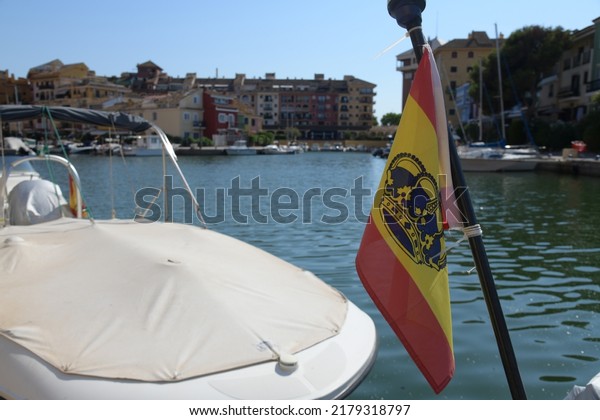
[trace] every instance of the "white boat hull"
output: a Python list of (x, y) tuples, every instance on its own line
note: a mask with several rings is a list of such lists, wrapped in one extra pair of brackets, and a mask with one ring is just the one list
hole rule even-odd
[(273, 150), (265, 149), (263, 152), (263, 154), (268, 155), (291, 155), (296, 154), (296, 152), (292, 150)]
[(254, 155), (258, 154), (256, 149), (246, 148), (239, 148), (241, 149), (233, 148), (230, 148), (226, 149), (226, 154), (229, 155)]
[(534, 160), (520, 159), (490, 158), (473, 158), (461, 157), (461, 167), (464, 172), (516, 172), (533, 171), (538, 163)]
[(248, 147), (245, 140), (236, 140), (233, 145), (225, 149), (227, 155), (255, 155), (259, 152), (257, 149)]
[(475, 147), (463, 146), (456, 149), (460, 158), (462, 170), (465, 172), (513, 172), (534, 171), (537, 165), (537, 151), (530, 149), (509, 149), (489, 147)]
[(345, 397), (362, 381), (374, 363), (376, 350), (373, 344), (376, 340), (376, 331), (372, 320), (355, 306), (350, 303), (346, 325), (337, 336), (297, 354), (298, 366), (296, 371), (288, 373), (280, 369), (277, 362), (264, 363), (244, 368), (176, 382), (149, 382), (100, 378), (65, 374), (42, 360), (34, 354), (0, 335), (0, 396), (6, 399), (60, 399), (155, 400), (178, 399), (196, 400), (201, 399), (215, 400), (226, 399), (258, 400), (283, 399), (336, 399)]

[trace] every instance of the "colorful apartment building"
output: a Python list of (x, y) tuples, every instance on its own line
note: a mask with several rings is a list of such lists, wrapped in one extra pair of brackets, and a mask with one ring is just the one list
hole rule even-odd
[(275, 73), (267, 73), (264, 78), (247, 78), (245, 74), (238, 74), (233, 78), (212, 78), (196, 79), (196, 86), (232, 97), (250, 109), (255, 116), (259, 117), (265, 130), (276, 131), (284, 131), (293, 128), (298, 130), (302, 139), (343, 139), (345, 131), (366, 131), (374, 125), (375, 85), (352, 76), (344, 76), (343, 80), (326, 79), (323, 74), (315, 74), (314, 79), (284, 79), (276, 77)]

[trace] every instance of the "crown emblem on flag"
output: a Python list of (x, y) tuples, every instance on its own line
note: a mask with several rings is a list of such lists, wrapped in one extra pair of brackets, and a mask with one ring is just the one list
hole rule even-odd
[(408, 153), (400, 153), (392, 159), (386, 170), (386, 179), (379, 207), (387, 229), (394, 239), (395, 243), (416, 263), (425, 265), (439, 271), (446, 266), (446, 254), (442, 252), (443, 228), (440, 217), (440, 205), (438, 184), (435, 179), (415, 155)]

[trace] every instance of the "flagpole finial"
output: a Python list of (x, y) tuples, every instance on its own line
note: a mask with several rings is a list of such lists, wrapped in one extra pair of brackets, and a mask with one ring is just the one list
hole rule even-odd
[(420, 26), (422, 21), (421, 14), (426, 6), (426, 0), (388, 0), (388, 12), (397, 22), (399, 26), (409, 30), (417, 26)]
[(426, 44), (421, 26), (422, 20), (421, 16), (422, 12), (425, 8), (426, 4), (426, 0), (388, 0), (388, 11), (391, 16), (396, 19), (398, 25), (408, 30), (410, 34), (411, 39), (417, 60), (419, 62), (422, 56), (423, 46)]

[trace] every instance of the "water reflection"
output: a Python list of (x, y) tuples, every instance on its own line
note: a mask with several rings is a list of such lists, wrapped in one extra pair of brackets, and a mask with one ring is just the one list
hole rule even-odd
[[(537, 399), (561, 399), (574, 384), (584, 385), (600, 368), (600, 333), (596, 326), (600, 320), (600, 228), (597, 220), (600, 213), (600, 183), (597, 179), (544, 173), (521, 174), (466, 174), (478, 218), (483, 229), (484, 241), (528, 396)], [(452, 251), (447, 259), (450, 275), (456, 366), (455, 376), (443, 394), (435, 396), (365, 292), (355, 272), (354, 259), (364, 228), (360, 220), (350, 217), (342, 223), (323, 223), (319, 217), (331, 210), (315, 199), (311, 211), (311, 223), (303, 223), (302, 216), (292, 223), (237, 223), (229, 216), (211, 228), (252, 243), (314, 273), (344, 293), (374, 318), (378, 329), (380, 348), (374, 370), (351, 397), (359, 399), (424, 399), (428, 398), (467, 399), (501, 399), (510, 397), (479, 282), (468, 245), (464, 242)], [(368, 154), (348, 153), (307, 153), (297, 156), (256, 156), (236, 163), (227, 157), (179, 159), (193, 188), (205, 188), (208, 208), (214, 208), (215, 188), (228, 188), (235, 177), (240, 177), (241, 186), (248, 186), (254, 177), (260, 176), (261, 185), (268, 189), (289, 188), (301, 194), (312, 188), (352, 188), (354, 181), (361, 176), (365, 187), (374, 192), (378, 184), (385, 162)], [(76, 164), (84, 182), (85, 200), (103, 217), (110, 217), (110, 195), (102, 183), (108, 180), (106, 158), (78, 158)], [(113, 177), (125, 192), (114, 201), (126, 203), (118, 210), (122, 218), (131, 202), (128, 178), (138, 179), (146, 186), (161, 186), (161, 179), (154, 160), (133, 158), (127, 174), (123, 169)], [(250, 214), (250, 200), (241, 200), (239, 210)], [(352, 209), (355, 204), (351, 196), (337, 199)], [(368, 210), (372, 195), (365, 198), (364, 211)], [(451, 234), (450, 241), (458, 241), (461, 235)], [(260, 211), (267, 210), (261, 202)]]

